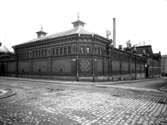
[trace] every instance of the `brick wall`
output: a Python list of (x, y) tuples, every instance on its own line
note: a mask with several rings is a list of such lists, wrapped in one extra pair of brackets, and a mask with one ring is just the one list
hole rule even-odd
[(16, 61), (11, 61), (13, 62), (8, 62), (8, 65), (7, 66), (9, 67), (7, 68), (9, 73), (15, 73), (16, 71)]
[(31, 72), (30, 68), (31, 70), (30, 63), (29, 61), (19, 61), (18, 64), (18, 70), (19, 74), (30, 73)]
[(59, 59), (57, 60), (53, 60), (52, 63), (52, 70), (50, 70), (54, 73), (61, 73), (59, 74), (65, 73), (69, 73), (67, 74), (72, 73), (72, 60), (70, 59)]
[(49, 72), (49, 61), (45, 60), (41, 60), (39, 61), (33, 61), (33, 72), (38, 74), (42, 73), (46, 73)]

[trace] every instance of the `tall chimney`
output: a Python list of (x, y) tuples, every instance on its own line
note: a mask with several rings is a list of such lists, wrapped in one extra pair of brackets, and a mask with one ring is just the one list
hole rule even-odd
[(113, 18), (113, 45), (115, 49), (116, 47), (116, 18)]

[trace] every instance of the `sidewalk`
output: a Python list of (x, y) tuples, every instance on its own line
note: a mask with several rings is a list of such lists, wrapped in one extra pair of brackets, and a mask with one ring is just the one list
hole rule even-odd
[(154, 92), (162, 92), (160, 90), (156, 89), (147, 88), (143, 88), (139, 87), (141, 88), (137, 87), (133, 87), (131, 86), (132, 87), (128, 86), (118, 85), (120, 86), (112, 85), (96, 85), (96, 87), (103, 87), (110, 88), (110, 87), (123, 89), (134, 90), (141, 91)]
[(130, 80), (114, 81), (102, 81), (104, 82), (98, 81), (93, 82), (89, 81), (73, 81), (57, 80), (42, 79), (32, 78), (26, 78), (16, 77), (12, 77), (0, 76), (0, 78), (4, 79), (13, 80), (27, 81), (36, 82), (52, 83), (59, 84), (74, 84), (85, 85), (89, 84), (87, 85), (93, 85), (91, 84), (96, 85), (107, 85), (120, 84), (133, 83), (147, 81), (164, 80), (161, 78), (145, 79), (134, 80)]
[(97, 82), (81, 81), (64, 81), (56, 80), (40, 79), (25, 78), (11, 77), (0, 77), (0, 79), (15, 80), (26, 81), (33, 82), (37, 82), (48, 83), (55, 84), (72, 85), (92, 85), (98, 87), (110, 88), (111, 87), (125, 89), (127, 89), (141, 91), (159, 92), (162, 91), (167, 92), (167, 85), (162, 87), (163, 88), (157, 89), (145, 88), (139, 87), (135, 87), (128, 85), (130, 86), (124, 86), (124, 84), (133, 83), (138, 83), (140, 84), (142, 82), (154, 82), (161, 83), (165, 81), (165, 79), (163, 78), (144, 79), (138, 80), (134, 80), (118, 81), (111, 81)]
[(88, 82), (82, 81), (70, 81), (60, 80), (56, 80), (42, 79), (32, 78), (28, 78), (14, 77), (10, 77), (0, 76), (0, 79), (15, 80), (25, 81), (36, 82), (50, 83), (59, 84), (68, 84), (66, 85), (71, 84), (76, 84), (81, 85), (79, 84), (84, 85), (90, 84), (90, 85), (94, 83), (92, 82), (86, 81)]

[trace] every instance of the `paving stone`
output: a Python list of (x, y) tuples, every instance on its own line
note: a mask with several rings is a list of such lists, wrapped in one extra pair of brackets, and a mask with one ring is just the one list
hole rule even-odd
[[(146, 125), (163, 124), (167, 123), (167, 97), (165, 93), (153, 93), (155, 92), (147, 93), (141, 93), (125, 91), (113, 89), (109, 92), (103, 92), (91, 90), (87, 90), (67, 89), (63, 89), (63, 91), (53, 92), (44, 89), (45, 85), (40, 85), (40, 89), (31, 83), (30, 85), (26, 82), (18, 84), (24, 87), (17, 86), (17, 83), (12, 85), (19, 93), (14, 97), (0, 101), (0, 121), (4, 121), (6, 125), (7, 124), (20, 125), (24, 124), (39, 125), (53, 125), (57, 124), (59, 125), (64, 124), (75, 125), (79, 124), (84, 125)], [(31, 99), (35, 97), (37, 99)], [(7, 84), (11, 84), (10, 82)]]

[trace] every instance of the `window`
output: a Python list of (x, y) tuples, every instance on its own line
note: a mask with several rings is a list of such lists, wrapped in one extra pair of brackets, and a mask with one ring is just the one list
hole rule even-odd
[(67, 47), (64, 47), (64, 55), (67, 55)]
[(35, 57), (39, 56), (38, 55), (38, 51), (36, 49), (35, 53)]
[(101, 48), (101, 54), (104, 55), (104, 48)]
[(68, 46), (68, 54), (71, 54), (71, 48), (72, 47)]
[(40, 56), (40, 53), (38, 49), (37, 52), (37, 56)]
[(99, 48), (95, 47), (95, 55), (98, 55), (98, 49)]
[(55, 55), (55, 49), (53, 47), (51, 50), (52, 55), (51, 53), (52, 56)]
[(56, 48), (53, 48), (54, 54), (54, 55), (58, 55), (56, 53)]
[(30, 50), (29, 54), (30, 58), (32, 56), (32, 52)]
[(44, 56), (44, 50), (42, 48), (42, 56)]
[(35, 56), (35, 52), (33, 50), (32, 56), (34, 57)]
[(47, 56), (47, 49), (45, 49), (45, 54), (43, 55)]
[(73, 45), (71, 49), (71, 53), (74, 54), (76, 54), (78, 49), (77, 49), (76, 45)]
[(38, 55), (40, 58), (40, 50), (38, 50)]
[(84, 54), (84, 48), (82, 47), (80, 47), (80, 54)]
[(101, 48), (99, 48), (99, 55), (102, 55)]
[(63, 53), (63, 48), (61, 46), (60, 51), (60, 55), (64, 54)]
[(59, 53), (59, 48), (56, 48), (56, 54), (58, 57)]
[(90, 54), (90, 48), (88, 46), (86, 49), (86, 54)]
[(38, 56), (38, 50), (35, 51), (36, 56)]

